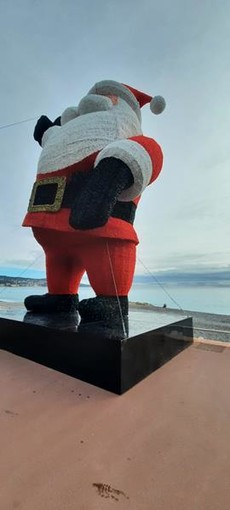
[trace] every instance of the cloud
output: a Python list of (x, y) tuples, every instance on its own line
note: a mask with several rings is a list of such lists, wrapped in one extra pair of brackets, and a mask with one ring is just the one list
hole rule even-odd
[(136, 273), (141, 274), (147, 270), (154, 271), (162, 271), (174, 270), (183, 272), (184, 271), (201, 271), (223, 269), (229, 269), (230, 252), (216, 252), (211, 254), (206, 252), (200, 253), (173, 253), (169, 255), (163, 255), (159, 258), (152, 255), (147, 255), (142, 252), (138, 257), (136, 269)]
[[(66, 107), (78, 103), (80, 98), (98, 80), (106, 78), (121, 80), (152, 94), (158, 93), (166, 96), (167, 106), (164, 115), (154, 118), (147, 107), (143, 112), (143, 133), (155, 138), (163, 147), (165, 163), (162, 175), (144, 194), (137, 216), (136, 227), (141, 239), (140, 253), (142, 258), (151, 269), (202, 267), (225, 265), (229, 259), (229, 189), (227, 103), (229, 96), (229, 67), (228, 53), (230, 5), (226, 2), (219, 2), (218, 8), (211, 2), (196, 2), (189, 0), (184, 8), (183, 2), (166, 1), (157, 4), (148, 0), (144, 0), (133, 9), (133, 2), (100, 1), (94, 4), (88, 0), (84, 2), (68, 2), (68, 8), (60, 1), (36, 1), (24, 0), (12, 8), (11, 2), (4, 2), (4, 13), (0, 20), (2, 43), (0, 48), (4, 71), (2, 79), (2, 123), (9, 123), (45, 113), (53, 118)], [(9, 267), (44, 267), (44, 259), (35, 259), (42, 251), (37, 248), (30, 229), (19, 228), (27, 205), (40, 151), (33, 140), (33, 122), (1, 131), (1, 176), (0, 195), (2, 224), (0, 233), (2, 262)], [(157, 21), (152, 29), (153, 19)]]

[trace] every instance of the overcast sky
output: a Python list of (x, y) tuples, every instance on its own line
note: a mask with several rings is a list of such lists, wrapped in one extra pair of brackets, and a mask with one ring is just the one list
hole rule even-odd
[[(97, 80), (108, 79), (121, 81), (152, 95), (164, 95), (168, 107), (162, 115), (154, 116), (147, 106), (142, 109), (143, 133), (154, 138), (161, 144), (165, 159), (163, 171), (157, 181), (144, 192), (138, 211), (135, 225), (140, 239), (138, 256), (151, 271), (171, 269), (183, 270), (227, 267), (229, 263), (230, 245), (230, 160), (229, 143), (230, 119), (230, 2), (226, 0), (142, 0), (138, 2), (133, 0), (0, 0), (0, 39), (1, 71), (0, 122), (1, 126), (45, 114), (54, 119), (68, 106), (77, 105), (80, 99)], [(10, 274), (13, 267), (17, 274), (30, 265), (33, 271), (44, 268), (44, 258), (29, 229), (20, 226), (26, 211), (40, 151), (33, 139), (34, 121), (0, 130), (1, 167), (0, 174), (1, 225), (0, 230), (1, 247), (0, 260), (0, 273)], [(137, 273), (144, 273), (142, 265), (138, 262)], [(28, 270), (25, 276), (33, 274)]]

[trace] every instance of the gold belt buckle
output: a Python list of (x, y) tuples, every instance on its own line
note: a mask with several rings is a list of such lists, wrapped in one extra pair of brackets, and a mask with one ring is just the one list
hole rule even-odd
[[(32, 191), (30, 199), (28, 208), (28, 212), (56, 212), (60, 210), (64, 194), (66, 183), (66, 176), (58, 176), (52, 178), (42, 179), (35, 182)], [(57, 184), (57, 189), (55, 199), (52, 204), (46, 204), (34, 205), (34, 202), (37, 190), (39, 186), (47, 185), (48, 184)]]

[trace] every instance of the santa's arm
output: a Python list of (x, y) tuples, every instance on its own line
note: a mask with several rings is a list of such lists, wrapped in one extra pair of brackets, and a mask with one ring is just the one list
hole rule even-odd
[(52, 127), (56, 126), (60, 126), (61, 120), (61, 116), (57, 117), (55, 121), (53, 123), (47, 116), (43, 115), (38, 119), (38, 120), (35, 127), (33, 135), (34, 139), (42, 146), (43, 145), (42, 140), (43, 142), (43, 135), (48, 132), (48, 130)]
[(80, 229), (87, 229), (96, 228), (104, 225), (108, 220), (117, 201), (131, 201), (140, 195), (148, 184), (152, 182), (160, 172), (162, 165), (162, 153), (158, 144), (153, 140), (143, 136), (139, 136), (128, 139), (113, 142), (106, 146), (98, 155), (95, 161), (95, 168), (88, 176), (87, 183), (77, 197), (70, 214), (70, 224), (73, 228)]
[(129, 187), (121, 192), (117, 200), (124, 201), (129, 201), (134, 199), (142, 193), (146, 187), (157, 178), (162, 168), (163, 162), (163, 155), (160, 147), (154, 139), (141, 135), (127, 139), (119, 140), (111, 143), (101, 150), (95, 161), (95, 167), (106, 158), (115, 158), (126, 165), (129, 169), (133, 177), (133, 184)]

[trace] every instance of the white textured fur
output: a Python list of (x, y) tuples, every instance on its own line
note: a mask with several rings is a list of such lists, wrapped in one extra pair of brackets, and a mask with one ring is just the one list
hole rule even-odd
[(59, 132), (60, 128), (60, 126), (55, 126), (57, 125), (50, 127), (49, 129), (45, 131), (42, 137), (41, 144), (43, 148), (47, 143), (48, 139), (49, 140)]
[(164, 110), (166, 106), (166, 104), (165, 99), (161, 96), (158, 95), (158, 96), (153, 97), (150, 103), (150, 109), (152, 112), (153, 113), (157, 115), (162, 113)]
[(130, 140), (119, 140), (121, 141), (114, 142), (105, 147), (98, 155), (95, 161), (95, 167), (102, 159), (110, 157), (114, 157), (124, 162), (130, 169), (134, 178), (134, 182), (132, 186), (122, 192), (119, 198), (120, 201), (129, 201), (140, 195), (149, 183), (152, 175), (152, 161), (147, 151), (137, 142)]
[(98, 111), (105, 111), (110, 110), (113, 106), (113, 104), (109, 97), (96, 95), (97, 94), (90, 94), (82, 98), (78, 106), (79, 115), (82, 115), (95, 112)]
[(116, 95), (127, 102), (135, 112), (141, 122), (141, 112), (139, 103), (133, 93), (124, 85), (120, 83), (113, 80), (104, 80), (96, 83), (90, 90), (87, 94), (98, 94), (105, 95), (112, 94)]
[(69, 107), (62, 113), (61, 118), (61, 125), (63, 125), (73, 119), (79, 116), (78, 107)]
[(99, 111), (79, 116), (69, 121), (61, 127), (55, 126), (49, 129), (43, 136), (42, 144), (43, 148), (38, 163), (38, 173), (44, 174), (62, 169), (79, 162), (91, 154), (99, 151), (112, 142), (126, 138), (142, 134), (140, 122), (131, 107), (124, 100), (120, 99), (117, 104), (107, 111)]

